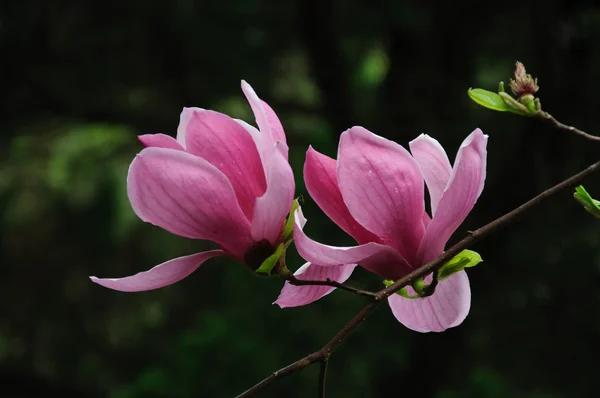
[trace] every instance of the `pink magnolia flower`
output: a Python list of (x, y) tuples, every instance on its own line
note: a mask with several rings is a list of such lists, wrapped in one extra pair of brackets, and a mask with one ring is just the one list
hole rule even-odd
[[(298, 253), (309, 262), (296, 272), (296, 278), (309, 280), (329, 278), (341, 283), (348, 279), (357, 264), (387, 280), (397, 280), (416, 268), (436, 258), (442, 253), (449, 238), (470, 212), (483, 189), (486, 169), (486, 151), (487, 137), (478, 128), (463, 141), (452, 168), (443, 147), (434, 139), (424, 134), (410, 142), (411, 154), (402, 146), (374, 134), (361, 127), (353, 127), (341, 135), (337, 161), (309, 148), (304, 167), (304, 175), (306, 186), (311, 196), (323, 211), (342, 229), (358, 242), (358, 247), (334, 247), (315, 242), (306, 236), (302, 229), (305, 221), (301, 213), (297, 213), (294, 238)], [(439, 282), (434, 294), (427, 298), (410, 299), (394, 294), (387, 299), (393, 313), (400, 322), (410, 329), (421, 332), (440, 331), (459, 325), (467, 316), (470, 306), (470, 290), (468, 277), (463, 270)], [(308, 304), (332, 292), (333, 288), (325, 286), (293, 286), (287, 282), (276, 302), (282, 308)], [(424, 180), (429, 190), (432, 218), (426, 213), (424, 200)], [(408, 294), (415, 294), (411, 287)]]
[(144, 272), (118, 279), (102, 279), (91, 277), (92, 281), (108, 288), (123, 291), (141, 291), (155, 289), (172, 284), (188, 276), (207, 260), (217, 256), (229, 256), (255, 269), (273, 252), (282, 239), (282, 230), (293, 201), (295, 187), (292, 171), (287, 159), (288, 149), (283, 128), (274, 111), (256, 95), (250, 85), (242, 80), (242, 89), (254, 113), (259, 130), (245, 123), (218, 112), (196, 108), (183, 108), (176, 139), (163, 134), (143, 135), (139, 138), (146, 148), (139, 153), (130, 165), (127, 181), (128, 196), (134, 211), (142, 220), (158, 226), (170, 232), (188, 238), (214, 241), (221, 248), (170, 260)]

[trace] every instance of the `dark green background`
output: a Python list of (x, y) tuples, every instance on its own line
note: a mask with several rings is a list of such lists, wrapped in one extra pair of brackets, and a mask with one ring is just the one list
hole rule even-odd
[[(182, 239), (136, 219), (124, 191), (127, 166), (141, 147), (135, 137), (144, 133), (175, 133), (182, 106), (210, 108), (253, 121), (239, 86), (245, 78), (280, 115), (287, 134), (299, 192), (304, 195), (309, 236), (331, 244), (352, 243), (312, 202), (302, 186), (301, 170), (307, 145), (334, 156), (340, 132), (356, 124), (404, 144), (424, 132), (441, 140), (452, 160), (462, 139), (477, 126), (489, 135), (488, 177), (484, 193), (454, 241), (598, 159), (600, 145), (556, 130), (542, 122), (479, 108), (465, 95), (468, 87), (496, 88), (499, 80), (507, 81), (518, 59), (539, 79), (541, 104), (560, 120), (599, 135), (600, 9), (594, 1), (553, 0), (488, 4), (472, 0), (452, 2), (413, 1), (247, 0), (98, 1), (6, 0), (0, 6), (0, 148), (0, 396), (165, 397), (232, 397), (281, 367), (323, 345), (364, 303), (364, 299), (341, 291), (305, 308), (281, 310), (272, 304), (282, 286), (279, 280), (256, 277), (241, 265), (213, 259), (185, 281), (161, 290), (134, 294), (114, 292), (90, 283), (88, 275), (112, 277), (133, 274), (169, 259), (211, 247), (209, 243)], [(348, 339), (330, 361), (329, 397), (378, 397), (394, 389), (393, 397), (480, 398), (520, 397), (547, 398), (595, 397), (600, 389), (598, 373), (600, 344), (600, 225), (565, 192), (474, 247), (486, 262), (469, 272), (473, 292), (471, 314), (461, 326), (441, 334), (419, 334), (405, 329), (384, 305)], [(278, 381), (262, 397), (316, 397), (317, 367)], [(378, 279), (358, 270), (352, 283), (374, 290), (383, 287)], [(600, 196), (599, 176), (585, 184), (592, 196)], [(295, 269), (302, 261), (291, 256), (289, 262)]]

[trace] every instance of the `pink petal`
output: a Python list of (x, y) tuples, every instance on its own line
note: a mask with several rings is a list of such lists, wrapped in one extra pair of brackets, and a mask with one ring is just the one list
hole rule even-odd
[[(461, 271), (438, 283), (434, 295), (429, 297), (416, 299), (408, 299), (394, 293), (388, 298), (388, 302), (394, 315), (403, 325), (412, 330), (420, 332), (440, 332), (452, 327), (460, 325), (469, 313), (471, 295), (469, 281), (465, 271)], [(413, 294), (412, 289), (408, 289), (409, 293)]]
[(255, 144), (258, 149), (261, 160), (263, 165), (263, 169), (266, 170), (268, 169), (268, 163), (272, 149), (274, 144), (269, 139), (268, 143), (265, 143), (266, 139), (261, 133), (258, 129), (242, 120), (234, 119), (237, 123), (243, 127), (251, 136)]
[(177, 129), (177, 135), (176, 139), (185, 149), (186, 145), (186, 133), (188, 124), (190, 120), (193, 116), (196, 111), (202, 111), (202, 108), (192, 107), (186, 108), (184, 107), (180, 116), (180, 122)]
[(365, 243), (373, 241), (378, 242), (379, 240), (376, 236), (361, 225), (353, 218), (343, 200), (338, 184), (336, 172), (336, 161), (333, 159), (314, 150), (311, 145), (307, 152), (304, 167), (304, 178), (306, 187), (312, 198), (329, 218), (333, 220), (339, 227), (355, 239), (358, 243)]
[(265, 173), (258, 150), (251, 136), (246, 129), (227, 115), (209, 110), (198, 110), (193, 112), (188, 123), (186, 141), (187, 151), (204, 159), (219, 169), (229, 180), (235, 192), (239, 203), (246, 217), (251, 221), (256, 199), (264, 194), (266, 189)]
[(158, 265), (147, 271), (138, 273), (134, 275), (122, 278), (98, 278), (92, 275), (90, 278), (93, 282), (105, 287), (115, 290), (126, 292), (134, 292), (152, 290), (167, 286), (175, 283), (187, 277), (206, 261), (214, 257), (225, 255), (224, 251), (218, 250), (213, 250), (173, 259)]
[(452, 168), (445, 151), (438, 141), (425, 134), (421, 135), (409, 143), (410, 149), (413, 156), (419, 165), (428, 188), (431, 204), (431, 211), (434, 216), (445, 188), (451, 176)]
[(424, 212), (422, 220), (423, 225), (426, 230), (431, 221), (431, 217), (429, 216), (427, 212)]
[(422, 220), (424, 211), (424, 182), (418, 164), (402, 146), (374, 134), (361, 127), (354, 127), (341, 134), (338, 155), (338, 167), (337, 172), (340, 188), (344, 201), (353, 217), (364, 227), (379, 237), (382, 241), (398, 250), (412, 265), (415, 261), (418, 248), (424, 232)]
[(299, 206), (296, 211), (294, 216), (295, 218), (295, 223), (296, 221), (301, 229), (306, 225), (307, 220), (303, 214), (302, 210), (303, 209)]
[(135, 212), (142, 220), (161, 227), (172, 233), (189, 238), (212, 240), (225, 250), (239, 257), (243, 256), (245, 249), (251, 246), (250, 225), (240, 208), (230, 183), (223, 173), (206, 161), (189, 153), (177, 150), (160, 148), (146, 148), (136, 156), (130, 167), (127, 182), (129, 199)]
[(264, 145), (264, 150), (269, 150), (275, 142), (280, 141), (286, 143), (286, 138), (282, 126), (277, 116), (270, 106), (260, 99), (250, 85), (246, 82), (242, 80), (242, 89), (251, 107), (256, 119), (257, 124), (261, 133), (265, 136)]
[[(274, 303), (280, 306), (280, 308), (295, 307), (309, 304), (329, 294), (335, 289), (334, 287), (309, 285), (305, 286), (296, 286), (287, 281), (286, 282), (278, 298)], [(337, 282), (344, 283), (351, 275), (357, 264), (350, 264), (337, 267), (323, 267), (307, 262), (293, 274), (299, 279), (304, 280), (320, 280), (324, 281), (329, 279)]]
[(437, 257), (442, 253), (449, 238), (461, 224), (472, 209), (483, 189), (486, 175), (486, 151), (487, 137), (478, 128), (464, 140), (458, 152), (451, 177), (439, 203), (437, 211), (428, 228), (419, 249), (420, 262), (425, 263)]
[(274, 246), (279, 240), (281, 233), (286, 221), (286, 217), (289, 213), (294, 197), (295, 186), (293, 172), (283, 153), (287, 154), (287, 145), (280, 141), (272, 150), (269, 162), (267, 182), (267, 189), (264, 195), (257, 199), (252, 220), (252, 225), (251, 229), (253, 240), (258, 241), (264, 238), (268, 239)]
[(138, 136), (138, 138), (142, 144), (146, 147), (152, 147), (167, 148), (181, 150), (185, 150), (177, 140), (170, 136), (163, 134), (147, 134)]
[(286, 143), (286, 138), (284, 130), (282, 125), (278, 117), (274, 111), (266, 102), (261, 100), (261, 102), (272, 136), (272, 137), (275, 142), (280, 141)]
[(337, 267), (349, 264), (359, 264), (364, 268), (387, 279), (399, 279), (407, 273), (411, 271), (411, 268), (401, 255), (394, 249), (388, 246), (373, 242), (353, 247), (337, 247), (325, 245), (312, 240), (305, 235), (298, 217), (295, 217), (294, 236), (294, 240), (297, 251), (304, 259), (312, 263), (327, 267)]

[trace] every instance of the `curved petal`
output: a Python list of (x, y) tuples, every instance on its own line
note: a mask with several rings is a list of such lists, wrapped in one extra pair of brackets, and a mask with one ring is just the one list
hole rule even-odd
[(186, 134), (186, 145), (187, 151), (206, 160), (220, 170), (229, 180), (236, 194), (239, 204), (247, 218), (251, 221), (256, 199), (265, 193), (266, 187), (265, 173), (258, 150), (251, 136), (247, 130), (228, 116), (221, 113), (208, 110), (198, 110), (193, 112), (189, 119)]
[(187, 277), (206, 261), (214, 257), (225, 255), (225, 252), (218, 250), (213, 250), (173, 259), (158, 265), (147, 271), (138, 273), (134, 275), (122, 278), (98, 278), (92, 275), (90, 278), (93, 282), (110, 289), (126, 292), (133, 292), (153, 290), (173, 284)]
[(337, 172), (340, 188), (344, 201), (353, 217), (364, 227), (379, 237), (382, 241), (398, 250), (409, 263), (414, 264), (420, 242), (425, 232), (422, 221), (424, 210), (424, 181), (418, 165), (406, 149), (393, 142), (378, 136), (361, 127), (354, 127), (341, 134), (338, 155), (338, 167)]
[(167, 148), (181, 150), (185, 150), (179, 142), (171, 136), (163, 134), (147, 134), (138, 136), (139, 141), (146, 147), (152, 147)]
[[(241, 125), (251, 136), (254, 141), (257, 148), (263, 165), (263, 169), (266, 170), (268, 169), (268, 163), (272, 147), (265, 148), (267, 145), (271, 145), (270, 140), (267, 144), (263, 141), (267, 140), (261, 134), (259, 130), (255, 127), (242, 120), (238, 119), (234, 119), (237, 123)], [(265, 177), (266, 179), (266, 172)]]
[(399, 279), (407, 273), (411, 271), (411, 268), (401, 255), (394, 249), (388, 246), (373, 242), (353, 247), (337, 247), (325, 245), (312, 240), (305, 235), (300, 224), (298, 217), (295, 217), (294, 236), (295, 245), (298, 252), (304, 259), (312, 263), (325, 267), (337, 267), (349, 264), (359, 264), (364, 268), (386, 279)]
[[(280, 308), (295, 307), (309, 304), (319, 299), (332, 292), (336, 288), (327, 286), (310, 285), (300, 286), (293, 285), (287, 280), (278, 298), (273, 304), (278, 304)], [(346, 281), (351, 275), (357, 264), (350, 264), (337, 267), (324, 267), (307, 262), (294, 273), (298, 280), (320, 280), (324, 281), (328, 279), (334, 281), (342, 283)]]
[(422, 134), (409, 144), (412, 155), (419, 165), (429, 191), (431, 206), (431, 212), (434, 217), (440, 200), (452, 173), (452, 167), (445, 151), (439, 142), (426, 134)]
[(286, 137), (282, 126), (277, 116), (270, 106), (259, 98), (251, 86), (243, 80), (241, 82), (242, 90), (248, 101), (252, 109), (259, 129), (266, 138), (264, 141), (266, 151), (276, 142), (279, 141), (286, 143)]
[(301, 206), (298, 206), (298, 207), (295, 213), (294, 212), (295, 222), (296, 220), (298, 224), (301, 229), (304, 227), (307, 221), (306, 217), (303, 214)]
[(193, 115), (197, 111), (202, 111), (202, 108), (192, 107), (184, 107), (180, 115), (180, 122), (177, 129), (177, 134), (176, 138), (178, 142), (179, 142), (181, 146), (186, 147), (186, 133), (189, 122)]
[(483, 189), (486, 175), (486, 160), (487, 154), (486, 149), (487, 137), (477, 128), (473, 133), (466, 138), (458, 151), (451, 177), (439, 203), (437, 211), (427, 229), (419, 250), (420, 263), (425, 263), (437, 257), (442, 253), (449, 238), (461, 224), (472, 209)]
[(286, 138), (284, 130), (282, 125), (278, 117), (274, 111), (266, 102), (261, 100), (261, 104), (263, 108), (271, 133), (272, 137), (275, 142), (280, 141), (286, 143)]
[(336, 172), (336, 161), (333, 159), (314, 150), (311, 145), (307, 151), (304, 167), (304, 178), (306, 187), (310, 195), (324, 213), (342, 229), (351, 236), (359, 243), (365, 243), (373, 241), (378, 242), (379, 240), (376, 235), (366, 229), (355, 220), (350, 213), (342, 197), (339, 187)]
[(227, 251), (237, 256), (243, 256), (244, 250), (251, 246), (250, 225), (239, 206), (232, 187), (225, 175), (205, 160), (183, 151), (160, 148), (147, 148), (137, 155), (130, 166), (127, 181), (128, 195), (134, 211), (142, 220), (163, 228), (170, 232), (184, 237), (214, 241)]
[(269, 163), (267, 182), (267, 189), (263, 196), (257, 199), (252, 220), (251, 232), (254, 240), (259, 241), (264, 238), (268, 239), (274, 246), (280, 238), (281, 233), (286, 221), (286, 217), (290, 211), (294, 197), (295, 186), (293, 173), (289, 164), (282, 153), (287, 153), (287, 144), (280, 142), (272, 149), (271, 157)]
[(403, 325), (412, 330), (420, 332), (440, 332), (452, 327), (460, 325), (469, 313), (471, 295), (469, 281), (465, 271), (461, 271), (438, 283), (434, 295), (429, 297), (417, 299), (408, 299), (396, 294), (389, 296), (388, 302), (394, 315)]

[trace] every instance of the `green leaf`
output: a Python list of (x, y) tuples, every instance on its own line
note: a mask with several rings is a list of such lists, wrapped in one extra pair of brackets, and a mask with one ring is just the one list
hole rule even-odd
[(279, 259), (284, 251), (284, 245), (282, 242), (277, 248), (273, 254), (267, 258), (255, 272), (260, 274), (271, 275), (271, 272), (277, 263)]
[(438, 270), (438, 277), (440, 281), (447, 278), (453, 274), (467, 268), (473, 267), (483, 261), (481, 257), (477, 252), (469, 250), (463, 250)]
[(477, 89), (469, 89), (468, 94), (471, 99), (478, 104), (489, 109), (500, 111), (509, 111), (510, 109), (499, 94), (489, 91), (481, 89), (475, 88)]
[(575, 188), (574, 197), (584, 208), (586, 210), (591, 214), (600, 219), (600, 201), (593, 199), (587, 192), (582, 185)]
[(285, 236), (284, 241), (288, 241), (292, 239), (293, 237), (293, 231), (295, 220), (295, 213), (296, 211), (299, 207), (299, 202), (296, 198), (293, 202), (286, 224), (285, 229)]

